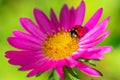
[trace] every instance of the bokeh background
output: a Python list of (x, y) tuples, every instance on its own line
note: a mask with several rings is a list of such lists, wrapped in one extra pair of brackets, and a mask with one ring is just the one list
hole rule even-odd
[[(12, 49), (15, 49), (8, 44), (6, 40), (8, 36), (12, 36), (12, 31), (18, 29), (16, 30), (20, 30), (24, 31), (22, 27), (20, 26), (19, 22), (19, 18), (22, 17), (28, 17), (34, 21), (34, 18), (32, 12), (34, 8), (38, 8), (45, 12), (48, 16), (50, 16), (49, 11), (50, 13), (50, 8), (53, 8), (58, 16), (61, 8), (63, 5), (64, 4), (68, 4), (69, 7), (73, 6), (76, 7), (80, 4), (81, 0), (0, 0), (0, 80), (47, 80), (47, 79), (49, 72), (47, 72), (36, 78), (37, 77), (26, 78), (26, 73), (27, 75), (28, 71), (22, 72), (18, 71), (19, 66), (14, 66), (7, 63), (8, 59), (5, 58), (5, 51)], [(80, 76), (81, 80), (120, 80), (120, 0), (85, 0), (86, 6), (86, 14), (84, 22), (85, 23), (92, 15), (98, 8), (103, 7), (104, 9), (103, 15), (100, 21), (104, 19), (107, 15), (111, 16), (110, 23), (109, 21), (109, 26), (107, 27), (111, 32), (110, 36), (104, 41), (99, 45), (109, 45), (113, 46), (113, 51), (108, 54), (105, 54), (104, 56), (105, 58), (99, 62), (95, 63), (97, 64), (96, 69), (100, 70), (104, 75), (103, 77), (95, 78), (90, 77), (86, 75), (83, 72)]]

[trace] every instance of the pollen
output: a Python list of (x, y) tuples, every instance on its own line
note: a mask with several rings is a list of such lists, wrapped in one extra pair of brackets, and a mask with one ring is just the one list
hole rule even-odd
[(47, 57), (52, 59), (57, 60), (69, 57), (71, 56), (73, 52), (75, 52), (78, 48), (78, 38), (72, 38), (69, 33), (70, 32), (60, 31), (62, 32), (55, 33), (55, 34), (50, 36), (50, 37), (46, 39), (42, 47), (43, 54)]

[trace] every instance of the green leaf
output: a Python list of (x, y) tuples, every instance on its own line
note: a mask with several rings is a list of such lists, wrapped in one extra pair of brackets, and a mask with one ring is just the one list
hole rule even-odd
[(72, 68), (78, 76), (81, 74), (81, 71), (74, 67), (75, 68)]
[(64, 80), (71, 80), (71, 79), (68, 74), (66, 69), (65, 68), (64, 66)]
[(80, 80), (76, 73), (75, 73), (73, 69), (66, 66), (64, 68), (65, 73), (64, 71), (65, 75), (65, 80)]
[(40, 73), (35, 76), (37, 77), (41, 76), (41, 74), (43, 73)]
[(54, 77), (54, 71), (53, 69), (48, 79), (49, 80), (55, 80)]
[(75, 74), (74, 70), (71, 69), (73, 68), (65, 67), (68, 73), (69, 72), (73, 77), (78, 78), (77, 74)]
[(94, 60), (82, 59), (78, 59), (78, 61), (85, 63), (87, 63), (93, 66), (97, 66), (96, 65), (94, 61), (98, 61), (99, 60)]
[(81, 62), (86, 62), (86, 60), (82, 58), (80, 59), (76, 59)]
[(95, 62), (92, 60), (88, 60), (88, 63), (91, 65), (96, 66)]
[(72, 68), (77, 75), (80, 80), (81, 73), (83, 73), (78, 69), (75, 67), (73, 68)]
[(57, 74), (55, 70), (54, 71), (54, 79), (56, 80), (60, 80), (60, 79)]
[(49, 80), (55, 80), (53, 76), (49, 78), (47, 79)]

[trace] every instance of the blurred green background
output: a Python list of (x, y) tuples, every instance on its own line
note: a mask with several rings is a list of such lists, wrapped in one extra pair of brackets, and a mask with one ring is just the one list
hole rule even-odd
[[(47, 80), (47, 75), (50, 74), (46, 72), (46, 73), (37, 78), (36, 77), (26, 78), (26, 74), (30, 71), (21, 72), (17, 70), (19, 66), (14, 66), (7, 63), (8, 59), (4, 58), (6, 49), (7, 50), (14, 49), (8, 44), (6, 40), (8, 36), (12, 36), (12, 31), (16, 29), (19, 30), (23, 30), (19, 23), (19, 18), (22, 17), (28, 17), (34, 21), (33, 15), (32, 12), (34, 8), (38, 8), (45, 12), (49, 17), (50, 8), (53, 8), (58, 16), (61, 8), (63, 5), (64, 4), (68, 4), (69, 7), (73, 6), (76, 7), (80, 4), (81, 0), (0, 0), (0, 80)], [(100, 21), (104, 19), (107, 15), (111, 16), (110, 23), (109, 21), (109, 26), (106, 28), (111, 30), (111, 33), (109, 37), (103, 42), (99, 45), (109, 45), (113, 46), (113, 51), (108, 54), (105, 54), (104, 56), (105, 58), (101, 61), (96, 63), (97, 65), (96, 69), (100, 70), (104, 75), (103, 77), (97, 78), (93, 78), (88, 76), (83, 73), (80, 77), (81, 77), (81, 80), (120, 80), (120, 0), (85, 0), (86, 6), (86, 15), (84, 23), (87, 21), (98, 8), (103, 7), (104, 9), (103, 15)]]

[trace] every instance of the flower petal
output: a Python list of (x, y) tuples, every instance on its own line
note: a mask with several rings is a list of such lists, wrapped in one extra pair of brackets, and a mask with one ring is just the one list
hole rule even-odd
[(59, 77), (62, 79), (64, 78), (64, 74), (63, 67), (58, 67), (60, 68), (56, 68), (56, 71)]
[(88, 66), (80, 62), (76, 67), (81, 71), (91, 76), (97, 77), (101, 75), (99, 72), (92, 68), (91, 68)]
[(42, 31), (45, 33), (50, 32), (48, 33), (52, 33), (52, 24), (51, 24), (49, 19), (47, 17), (42, 11), (38, 9), (34, 9), (34, 15), (35, 19), (39, 26), (39, 27), (41, 30)]
[(63, 67), (66, 63), (66, 59), (60, 59), (62, 60), (57, 60), (55, 64), (56, 68), (59, 67)]
[(45, 34), (42, 33), (39, 29), (30, 19), (26, 18), (20, 18), (20, 22), (24, 29), (30, 33), (31, 34), (39, 38), (42, 38), (40, 37), (45, 38), (46, 37)]
[[(12, 64), (12, 65), (20, 65), (20, 66), (27, 65), (27, 64), (30, 64), (36, 62), (36, 59), (38, 59), (39, 58), (39, 56), (36, 56), (36, 57), (35, 56), (30, 56), (28, 58), (16, 59), (16, 58), (13, 58), (8, 61), (10, 64)], [(37, 58), (38, 57), (38, 58)], [(36, 58), (36, 59), (35, 59)]]
[(33, 63), (37, 61), (42, 58), (43, 58), (42, 54), (40, 53), (35, 52), (31, 51), (7, 51), (6, 53), (6, 57), (9, 58), (10, 58), (9, 63), (15, 65), (19, 65), (24, 66), (22, 65), (26, 66), (25, 65)]
[(88, 32), (89, 31), (92, 29), (93, 29), (93, 28), (97, 23), (102, 15), (103, 9), (101, 8), (96, 11), (96, 12), (89, 20), (85, 25), (84, 27), (87, 28)]
[(70, 25), (70, 13), (67, 5), (64, 5), (62, 9), (61, 8), (60, 19), (60, 26), (64, 28), (65, 30), (69, 30), (68, 29)]
[(35, 37), (25, 33), (17, 30), (16, 30), (14, 31), (13, 32), (14, 36), (21, 39), (27, 40), (34, 43), (38, 44), (42, 44), (43, 42), (44, 41)]
[(84, 0), (82, 0), (81, 4), (80, 5), (77, 9), (75, 14), (76, 16), (76, 20), (75, 18), (74, 25), (72, 26), (81, 25), (82, 25), (84, 19), (85, 13), (85, 5)]
[(6, 57), (9, 58), (21, 58), (21, 59), (28, 56), (32, 56), (40, 54), (40, 52), (30, 51), (14, 51), (10, 50), (12, 51), (7, 51), (6, 53)]
[(51, 10), (51, 15), (50, 13), (51, 17), (51, 20), (54, 26), (54, 29), (57, 33), (59, 26), (60, 28), (60, 25), (56, 16), (52, 8)]
[(103, 37), (103, 35), (107, 35), (105, 34), (109, 32), (109, 30), (105, 30), (103, 31), (99, 31), (101, 32), (97, 31), (99, 32), (95, 34), (90, 36), (89, 38), (82, 41), (81, 40), (79, 44), (82, 45), (89, 44), (93, 42), (101, 37)]
[(97, 49), (101, 49), (102, 50), (98, 53), (100, 54), (104, 54), (109, 52), (112, 51), (112, 47), (110, 46), (99, 46), (101, 47), (97, 47)]
[(66, 64), (68, 67), (74, 67), (79, 63), (77, 61), (72, 58), (67, 58), (66, 61), (67, 61)]
[(103, 57), (97, 53), (101, 52), (100, 51), (100, 49), (95, 49), (93, 48), (91, 49), (92, 48), (88, 49), (85, 53), (81, 55), (81, 58), (88, 59), (101, 59)]
[(12, 46), (20, 49), (33, 51), (34, 49), (34, 51), (37, 50), (41, 50), (41, 49), (40, 45), (34, 43), (27, 40), (24, 40), (19, 38), (13, 37), (9, 37), (8, 40), (9, 44), (12, 45)]
[(79, 49), (77, 50), (79, 51), (77, 51), (72, 54), (72, 58), (75, 59), (80, 58), (80, 56), (86, 52), (86, 49), (81, 49), (83, 48)]
[(70, 10), (70, 29), (71, 29), (76, 25), (74, 25), (76, 17), (75, 13), (76, 11), (73, 6)]
[[(96, 35), (98, 31), (99, 32), (102, 32), (106, 27), (108, 24), (108, 22), (110, 18), (109, 16), (103, 20), (100, 24), (95, 27), (90, 31), (83, 37), (82, 37), (80, 41), (82, 41), (86, 39), (89, 39), (92, 35)], [(96, 37), (98, 37), (97, 35)], [(101, 34), (102, 34), (103, 33), (101, 33)]]
[(111, 46), (99, 46), (101, 47), (93, 48), (89, 48), (87, 52), (86, 53), (81, 55), (81, 58), (90, 59), (102, 59), (104, 57), (101, 55), (109, 52), (113, 49), (112, 48)]
[(39, 65), (38, 63), (38, 66), (33, 69), (27, 76), (28, 77), (30, 77), (43, 72), (50, 70), (54, 68), (54, 62), (51, 60), (46, 61), (48, 62), (44, 62), (41, 64)]
[(29, 70), (38, 66), (39, 65), (43, 66), (43, 64), (44, 66), (43, 61), (44, 63), (48, 61), (49, 60), (44, 57), (44, 56), (40, 56), (39, 58), (40, 59), (35, 62), (33, 62), (22, 66), (18, 69), (21, 71)]
[(110, 32), (111, 31), (107, 30), (102, 37), (87, 44), (81, 44), (83, 45), (79, 44), (79, 46), (82, 48), (87, 48), (92, 47), (98, 44), (107, 38), (110, 33)]

